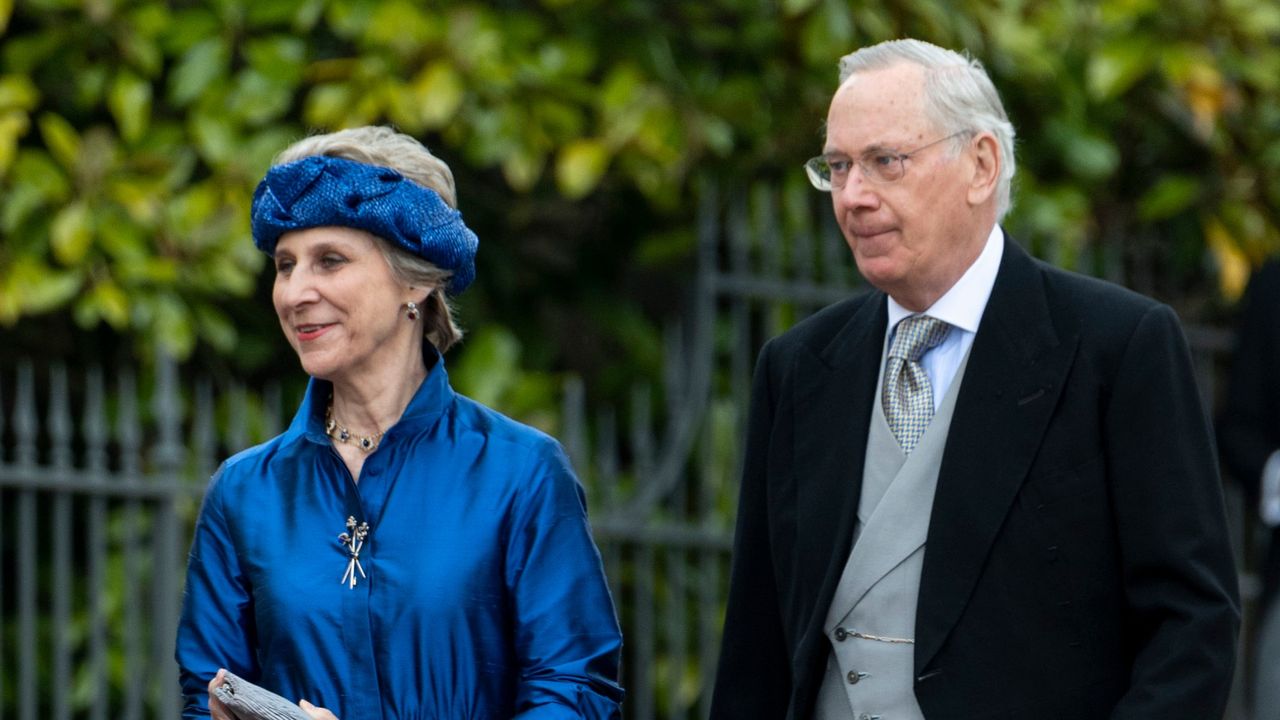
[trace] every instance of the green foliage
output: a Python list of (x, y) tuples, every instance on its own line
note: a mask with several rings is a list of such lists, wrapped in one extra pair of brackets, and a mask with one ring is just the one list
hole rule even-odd
[[(1158, 3), (1153, 0), (958, 2), (916, 0), (654, 3), (643, 0), (524, 0), (424, 4), (400, 0), (125, 0), (100, 4), (21, 0), (0, 5), (0, 323), (61, 311), (85, 329), (105, 324), (133, 339), (146, 357), (154, 344), (182, 357), (199, 347), (252, 365), (271, 323), (241, 323), (256, 287), (265, 262), (248, 240), (247, 211), (252, 188), (276, 151), (306, 132), (367, 123), (392, 123), (425, 140), (454, 165), (467, 218), (484, 230), (480, 283), (465, 304), (479, 326), (494, 322), (514, 329), (523, 362), (595, 372), (540, 324), (554, 319), (572, 324), (590, 356), (643, 357), (656, 335), (633, 330), (672, 308), (665, 278), (689, 256), (695, 175), (735, 182), (795, 180), (798, 163), (818, 148), (838, 56), (860, 45), (906, 35), (969, 49), (991, 69), (1019, 131), (1019, 187), (1008, 227), (1045, 257), (1132, 283), (1202, 317), (1239, 290), (1247, 267), (1280, 246), (1280, 131), (1280, 8), (1258, 0)], [(635, 302), (613, 304), (621, 287)], [(611, 304), (611, 314), (579, 309)], [(621, 360), (619, 375), (638, 370)]]

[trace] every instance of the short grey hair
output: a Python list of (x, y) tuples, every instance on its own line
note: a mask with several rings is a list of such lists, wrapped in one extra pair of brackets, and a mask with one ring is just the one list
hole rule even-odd
[[(307, 137), (292, 144), (278, 154), (272, 164), (279, 165), (314, 156), (338, 157), (373, 165), (392, 168), (414, 182), (437, 193), (450, 207), (456, 208), (456, 191), (454, 177), (447, 164), (432, 154), (421, 142), (410, 136), (385, 126), (365, 126)], [(429, 292), (422, 309), (426, 337), (442, 353), (461, 340), (463, 332), (454, 320), (453, 309), (445, 291), (452, 273), (378, 237), (375, 245), (386, 260), (397, 280), (410, 286), (426, 288)]]
[(916, 64), (925, 70), (924, 89), (925, 111), (930, 120), (942, 132), (947, 134), (989, 132), (994, 136), (1000, 149), (1001, 168), (997, 186), (997, 218), (1002, 219), (1011, 207), (1011, 188), (1015, 170), (1015, 130), (1008, 118), (998, 93), (980, 61), (969, 56), (916, 39), (898, 39), (884, 42), (860, 49), (841, 58), (839, 65), (839, 77), (841, 85), (854, 74), (887, 68), (902, 63)]

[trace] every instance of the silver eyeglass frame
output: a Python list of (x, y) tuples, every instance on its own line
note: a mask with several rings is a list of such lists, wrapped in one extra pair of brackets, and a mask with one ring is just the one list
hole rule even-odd
[(874, 148), (866, 151), (855, 160), (849, 159), (850, 167), (845, 180), (839, 183), (834, 182), (831, 173), (831, 161), (826, 154), (816, 156), (806, 161), (803, 166), (809, 181), (814, 188), (820, 191), (827, 192), (842, 188), (847, 184), (847, 177), (855, 163), (860, 169), (865, 179), (880, 184), (889, 184), (901, 180), (906, 174), (905, 161), (917, 154), (934, 146), (963, 135), (972, 134), (972, 130), (962, 130), (902, 153), (891, 148)]

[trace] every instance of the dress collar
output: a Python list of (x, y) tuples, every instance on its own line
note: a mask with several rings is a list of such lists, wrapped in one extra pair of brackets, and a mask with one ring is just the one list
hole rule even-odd
[[(449, 407), (454, 397), (442, 356), (433, 346), (424, 342), (424, 359), (430, 364), (427, 375), (411, 399), (400, 419), (385, 432), (382, 443), (406, 433), (413, 433), (430, 425)], [(331, 442), (325, 431), (325, 414), (332, 392), (332, 382), (312, 377), (309, 381), (304, 398), (286, 433), (303, 437), (313, 442), (326, 445)]]

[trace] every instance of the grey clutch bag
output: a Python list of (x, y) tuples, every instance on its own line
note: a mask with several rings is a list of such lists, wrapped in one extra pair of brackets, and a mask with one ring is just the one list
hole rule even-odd
[(237, 720), (310, 720), (310, 716), (297, 705), (279, 695), (243, 679), (227, 671), (224, 676), (224, 682), (212, 691), (218, 700), (229, 708)]

